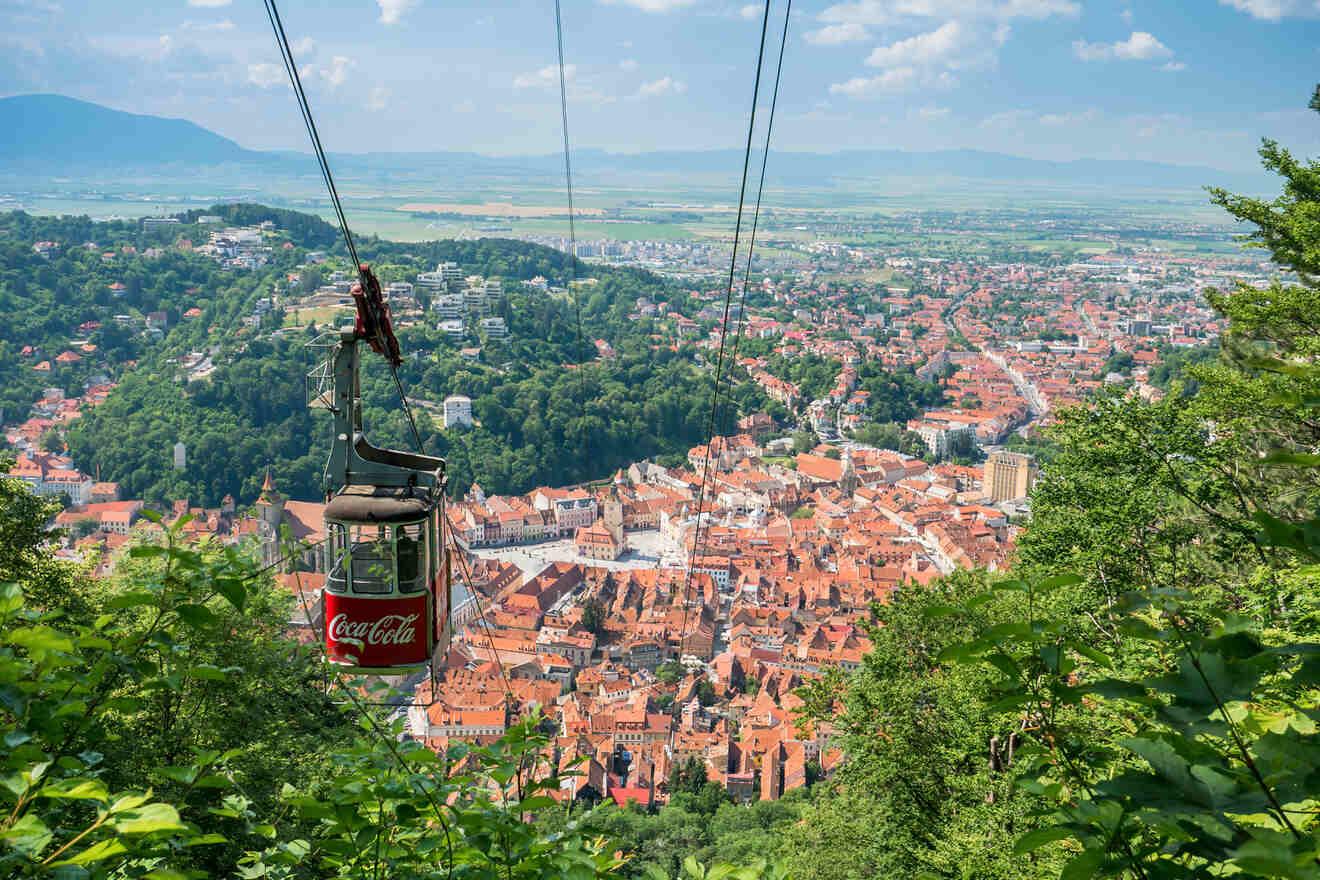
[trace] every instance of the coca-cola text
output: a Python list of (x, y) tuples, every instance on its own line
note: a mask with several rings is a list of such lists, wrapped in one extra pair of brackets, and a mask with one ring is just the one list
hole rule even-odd
[(355, 640), (370, 646), (383, 645), (400, 645), (411, 644), (415, 639), (414, 624), (420, 615), (387, 615), (375, 620), (352, 621), (346, 613), (339, 613), (330, 622), (330, 637), (335, 640)]

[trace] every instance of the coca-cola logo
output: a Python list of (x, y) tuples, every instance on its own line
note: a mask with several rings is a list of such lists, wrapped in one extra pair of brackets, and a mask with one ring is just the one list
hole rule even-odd
[(386, 615), (374, 620), (353, 620), (345, 613), (341, 612), (331, 619), (329, 629), (330, 639), (337, 641), (345, 641), (370, 646), (397, 645), (408, 645), (413, 643), (416, 637), (414, 625), (420, 616), (416, 613), (407, 615), (394, 614)]

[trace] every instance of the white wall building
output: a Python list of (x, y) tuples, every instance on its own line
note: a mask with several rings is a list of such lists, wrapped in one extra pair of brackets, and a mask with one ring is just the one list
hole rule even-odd
[(462, 395), (452, 395), (443, 400), (443, 419), (445, 428), (449, 428), (455, 425), (460, 425), (469, 427), (473, 424), (472, 413), (472, 402), (469, 397)]

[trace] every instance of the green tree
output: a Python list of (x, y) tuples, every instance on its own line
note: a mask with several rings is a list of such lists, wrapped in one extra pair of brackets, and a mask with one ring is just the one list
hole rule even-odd
[(582, 604), (582, 625), (588, 631), (598, 636), (602, 633), (607, 617), (607, 610), (605, 605), (599, 597), (593, 596)]

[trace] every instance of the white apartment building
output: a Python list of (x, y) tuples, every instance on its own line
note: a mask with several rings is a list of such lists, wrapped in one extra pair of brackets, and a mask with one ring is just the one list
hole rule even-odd
[(480, 328), (483, 333), (490, 337), (499, 338), (504, 338), (507, 334), (507, 327), (503, 318), (499, 316), (483, 318), (480, 321)]
[(440, 331), (446, 333), (451, 339), (460, 340), (464, 337), (464, 326), (461, 320), (453, 319), (455, 320), (446, 320), (439, 323), (438, 328)]
[(484, 286), (470, 286), (462, 292), (463, 305), (466, 313), (482, 315), (488, 311), (488, 301), (485, 292)]
[(441, 294), (433, 300), (432, 309), (440, 318), (448, 320), (463, 318), (463, 297), (458, 294)]

